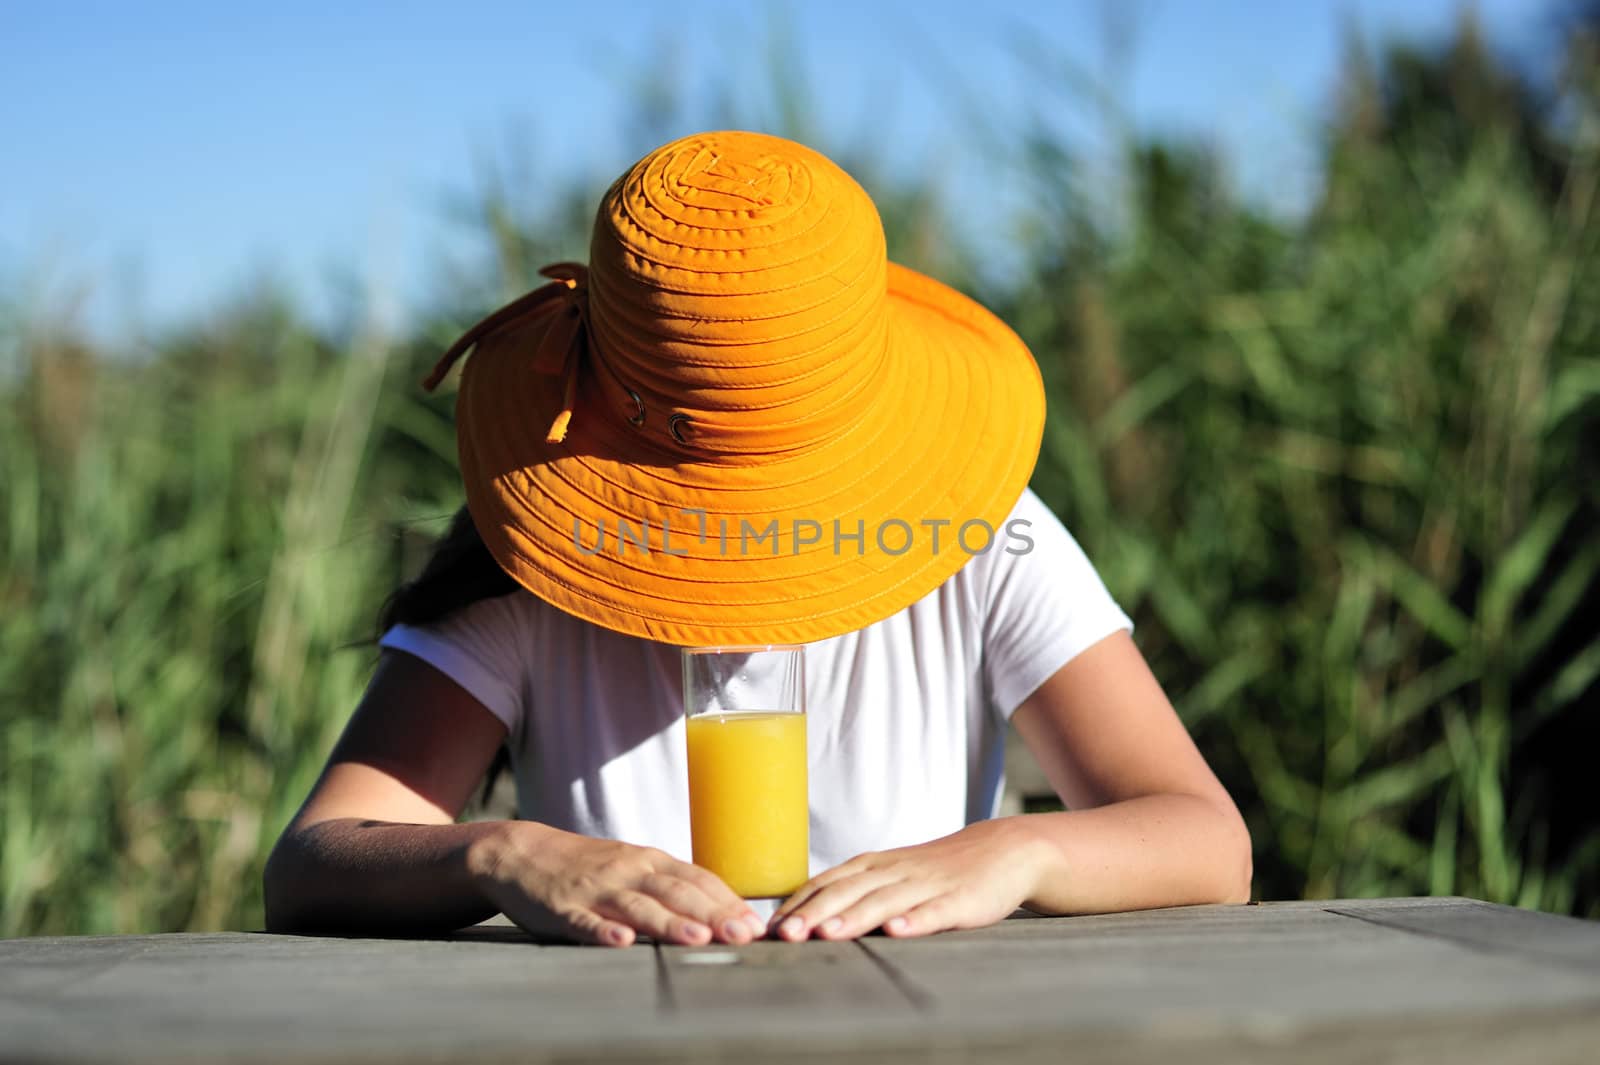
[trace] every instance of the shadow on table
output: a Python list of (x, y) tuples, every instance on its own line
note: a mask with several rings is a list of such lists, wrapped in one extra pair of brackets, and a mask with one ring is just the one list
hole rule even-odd
[[(525, 930), (501, 914), (486, 921), (449, 932), (425, 934), (412, 933), (387, 935), (373, 931), (364, 931), (349, 935), (334, 933), (310, 933), (311, 938), (332, 939), (385, 939), (430, 942), (519, 943), (537, 946), (584, 946), (554, 934), (536, 933)], [(1044, 916), (1019, 908), (1006, 919), (1010, 921), (1040, 918)], [(635, 945), (649, 946), (655, 943), (652, 937), (640, 934)], [(885, 936), (880, 928), (865, 934), (873, 938)]]

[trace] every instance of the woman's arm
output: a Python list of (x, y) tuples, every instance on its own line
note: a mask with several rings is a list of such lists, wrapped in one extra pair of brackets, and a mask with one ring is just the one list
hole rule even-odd
[(1050, 914), (1104, 912), (1175, 905), (1248, 901), (1251, 875), (1251, 848), (1247, 830), (1233, 802), (1204, 761), (1129, 635), (1119, 632), (1090, 647), (1060, 669), (1015, 711), (1013, 722), (1069, 810), (988, 820), (931, 843), (861, 856), (816, 877), (781, 907), (771, 923), (786, 938), (850, 938), (882, 925), (892, 935), (912, 935), (992, 923), (1021, 905)]
[(618, 946), (630, 944), (638, 931), (677, 942), (747, 941), (762, 927), (745, 905), (715, 876), (656, 850), (584, 837), (530, 821), (454, 823), (507, 731), (483, 705), (437, 670), (409, 654), (385, 651), (372, 682), (305, 804), (280, 837), (265, 870), (266, 919), (271, 932), (418, 933), (451, 930), (503, 912), (525, 927)]
[(1068, 810), (1016, 819), (1018, 829), (1046, 843), (1038, 884), (1026, 903), (1030, 909), (1052, 913), (1104, 912), (1198, 903), (1241, 903), (1249, 900), (1252, 871), (1251, 843), (1246, 826), (1233, 801), (1204, 760), (1130, 636), (1121, 631), (1091, 647), (1058, 672), (1016, 710), (1012, 721)]
[(503, 725), (464, 690), (435, 669), (404, 653), (386, 651), (360, 704), (305, 803), (282, 834), (267, 863), (264, 882), (267, 926), (271, 931), (427, 931), (459, 927), (491, 917), (495, 910), (476, 886), (468, 863), (474, 845), (499, 828), (495, 822), (457, 825), (455, 821), (507, 733)]

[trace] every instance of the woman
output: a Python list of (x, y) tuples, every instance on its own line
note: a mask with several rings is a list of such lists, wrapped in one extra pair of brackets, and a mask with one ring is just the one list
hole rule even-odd
[[(1235, 806), (1200, 756), (1129, 636), (1130, 625), (1068, 533), (1026, 488), (1043, 430), (1043, 392), (1032, 356), (1009, 329), (967, 298), (886, 261), (880, 221), (865, 191), (823, 156), (788, 141), (751, 133), (705, 133), (648, 154), (609, 189), (596, 219), (589, 265), (550, 268), (554, 281), (475, 326), (439, 363), (431, 387), (469, 346), (456, 411), (467, 508), (421, 579), (400, 596), (375, 677), (317, 784), (275, 849), (266, 873), (268, 926), (276, 930), (445, 930), (502, 912), (526, 928), (622, 947), (641, 933), (676, 943), (924, 934), (998, 921), (1020, 905), (1045, 913), (1076, 913), (1248, 899), (1250, 841)], [(679, 646), (807, 643), (812, 878), (765, 920), (711, 873), (689, 863)], [(1069, 810), (995, 819), (1006, 720), (1010, 719)], [(453, 823), (500, 747), (509, 749), (524, 821)]]

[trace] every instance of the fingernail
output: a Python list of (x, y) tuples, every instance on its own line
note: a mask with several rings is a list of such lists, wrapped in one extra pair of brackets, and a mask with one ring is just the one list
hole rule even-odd
[(766, 926), (757, 915), (752, 913), (747, 915), (745, 919), (745, 923), (750, 932), (752, 938), (761, 938), (766, 932)]
[(706, 926), (692, 922), (684, 922), (681, 928), (681, 934), (683, 938), (692, 939), (699, 939), (703, 933), (709, 936), (709, 930)]
[(805, 932), (805, 922), (797, 916), (791, 916), (785, 920), (781, 926), (782, 933), (787, 937), (792, 939), (800, 937)]
[(908, 926), (908, 922), (906, 918), (902, 916), (898, 916), (891, 919), (887, 924), (887, 928), (891, 931), (897, 932), (904, 931)]
[(722, 927), (724, 937), (729, 940), (738, 941), (743, 939), (748, 934), (748, 930), (743, 922), (736, 920), (730, 919), (725, 921)]
[(838, 932), (842, 927), (844, 922), (841, 917), (835, 916), (826, 920), (822, 926), (823, 934), (833, 934)]
[(612, 927), (606, 931), (605, 937), (608, 941), (618, 945), (623, 944), (626, 940), (626, 934), (625, 930), (619, 927)]

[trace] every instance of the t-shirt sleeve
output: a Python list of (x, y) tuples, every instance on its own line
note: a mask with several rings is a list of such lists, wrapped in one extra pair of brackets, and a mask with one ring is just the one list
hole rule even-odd
[(1026, 490), (983, 560), (989, 564), (983, 658), (986, 684), (995, 707), (1005, 719), (1051, 675), (1085, 649), (1117, 631), (1132, 631), (1132, 622), (1110, 594), (1084, 552), (1060, 521), (1031, 490)]
[(438, 622), (422, 626), (395, 625), (380, 638), (380, 646), (406, 652), (433, 666), (463, 688), (506, 725), (509, 731), (515, 731), (523, 715), (523, 691), (522, 666), (527, 657), (521, 652), (523, 627), (518, 593), (473, 602)]

